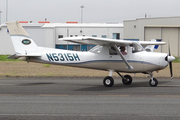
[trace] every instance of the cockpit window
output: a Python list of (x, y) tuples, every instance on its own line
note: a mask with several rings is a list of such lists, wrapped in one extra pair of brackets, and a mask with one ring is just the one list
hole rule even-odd
[(91, 52), (96, 53), (100, 53), (103, 47), (103, 46), (98, 45), (89, 50)]
[(144, 51), (144, 48), (141, 46), (142, 45), (136, 42), (135, 42), (130, 46), (132, 47), (132, 51), (133, 53), (138, 52)]

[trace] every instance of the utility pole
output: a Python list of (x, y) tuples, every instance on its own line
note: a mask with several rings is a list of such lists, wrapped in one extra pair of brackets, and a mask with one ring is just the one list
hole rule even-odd
[(8, 20), (8, 0), (6, 0), (6, 23)]
[(81, 8), (81, 24), (83, 21), (83, 10), (84, 6), (83, 5), (79, 8)]
[(2, 11), (0, 11), (0, 26), (1, 24), (1, 15)]

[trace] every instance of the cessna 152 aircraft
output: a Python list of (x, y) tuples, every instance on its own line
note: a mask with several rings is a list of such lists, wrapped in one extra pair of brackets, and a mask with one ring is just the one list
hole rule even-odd
[(129, 74), (124, 76), (120, 74), (120, 72), (131, 73), (140, 73), (149, 74), (150, 78), (149, 82), (150, 86), (157, 86), (158, 82), (153, 76), (153, 71), (158, 71), (163, 69), (167, 67), (169, 62), (171, 75), (172, 78), (172, 62), (175, 58), (170, 54), (170, 48), (169, 50), (169, 54), (163, 53), (151, 52), (153, 51), (152, 47), (145, 47), (149, 50), (145, 50), (142, 46), (155, 45), (162, 45), (166, 43), (164, 42), (140, 41), (130, 41), (111, 39), (104, 38), (84, 37), (71, 37), (58, 39), (70, 42), (85, 44), (98, 45), (86, 52), (66, 50), (54, 49), (52, 48), (38, 47), (28, 34), (19, 23), (18, 21), (15, 22), (7, 22), (7, 26), (10, 34), (15, 51), (15, 54), (10, 56), (9, 58), (14, 59), (22, 59), (28, 62), (33, 62), (53, 64), (70, 66), (77, 67), (85, 68), (102, 70), (109, 71), (109, 76), (105, 77), (103, 81), (104, 86), (109, 87), (113, 86), (114, 80), (112, 77), (113, 72), (116, 72), (122, 79), (123, 85), (130, 85), (132, 82), (132, 78)]

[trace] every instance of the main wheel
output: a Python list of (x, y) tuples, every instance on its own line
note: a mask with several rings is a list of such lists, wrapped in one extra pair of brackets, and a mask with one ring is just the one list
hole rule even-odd
[(124, 78), (126, 79), (122, 79), (123, 84), (126, 85), (130, 85), (132, 82), (132, 77), (129, 75), (125, 75)]
[(114, 79), (110, 76), (108, 76), (104, 78), (103, 83), (105, 87), (112, 87), (114, 83)]
[(155, 78), (153, 78), (153, 82), (150, 78), (149, 83), (149, 85), (153, 87), (156, 87), (158, 84), (158, 80)]

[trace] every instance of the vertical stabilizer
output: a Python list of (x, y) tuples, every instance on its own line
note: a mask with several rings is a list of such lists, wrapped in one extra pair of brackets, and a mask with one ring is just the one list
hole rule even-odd
[[(148, 52), (153, 52), (155, 47), (155, 45), (149, 45), (145, 47), (145, 50)], [(151, 42), (156, 42), (156, 39), (152, 39)]]
[(29, 36), (28, 34), (24, 29), (19, 23), (18, 21), (14, 22), (7, 22), (6, 25), (7, 23), (7, 27), (9, 31), (11, 38), (16, 54), (21, 55), (26, 55), (36, 53), (38, 47), (37, 46), (34, 42)]

